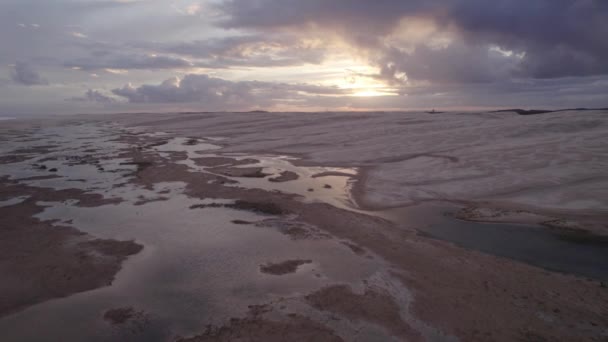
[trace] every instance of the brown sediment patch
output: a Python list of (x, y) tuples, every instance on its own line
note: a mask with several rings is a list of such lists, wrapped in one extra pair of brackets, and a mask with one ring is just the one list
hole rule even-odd
[(119, 164), (122, 165), (133, 165), (137, 167), (137, 172), (140, 172), (153, 165), (154, 163), (151, 161), (133, 161), (131, 162), (123, 162)]
[(119, 243), (115, 240), (105, 239), (96, 239), (77, 243), (77, 246), (87, 249), (93, 250), (100, 253), (104, 255), (121, 255), (128, 256), (136, 254), (140, 252), (144, 247), (140, 245), (131, 241), (127, 241), (126, 243)]
[(299, 267), (303, 265), (312, 263), (312, 260), (288, 260), (283, 262), (275, 263), (268, 263), (260, 266), (260, 271), (263, 273), (275, 275), (283, 275), (296, 272)]
[(191, 204), (190, 209), (197, 209), (214, 208), (221, 208), (225, 207), (226, 204), (220, 203), (211, 203), (209, 204), (200, 204), (192, 205)]
[(145, 314), (141, 311), (137, 311), (131, 307), (126, 307), (122, 308), (117, 308), (106, 311), (103, 315), (103, 319), (114, 325), (121, 325), (133, 320), (140, 320), (140, 321), (145, 319)]
[(255, 223), (253, 222), (243, 220), (234, 220), (230, 221), (234, 224), (241, 225), (250, 225)]
[(604, 245), (608, 246), (608, 235), (600, 235), (592, 233), (591, 231), (580, 229), (564, 227), (553, 228), (552, 226), (549, 226), (558, 236), (560, 239), (575, 243), (589, 245)]
[(561, 237), (572, 241), (584, 243), (602, 243), (600, 244), (608, 243), (608, 224), (604, 222), (590, 221), (586, 222), (582, 221), (576, 221), (564, 219), (555, 219), (547, 221), (541, 222), (540, 225), (547, 227), (558, 234)]
[(111, 309), (103, 313), (103, 319), (110, 324), (122, 330), (126, 329), (133, 334), (139, 334), (145, 331), (147, 323), (149, 322), (149, 317), (145, 312), (136, 310), (131, 307), (125, 307), (121, 308)]
[(19, 155), (16, 154), (12, 155), (0, 156), (0, 164), (9, 164), (22, 162), (32, 158), (32, 156), (24, 155)]
[(172, 152), (170, 155), (169, 160), (173, 162), (181, 161), (189, 159), (188, 158), (188, 153), (184, 151), (181, 151), (177, 152)]
[(151, 198), (147, 198), (143, 197), (140, 196), (136, 202), (134, 204), (135, 206), (139, 206), (155, 202), (168, 201), (170, 198), (163, 196)]
[(295, 220), (287, 219), (269, 219), (254, 223), (257, 227), (270, 228), (274, 229), (283, 234), (288, 236), (293, 240), (312, 240), (327, 239), (331, 238), (331, 235), (327, 234), (316, 227), (306, 223)]
[(238, 184), (239, 182), (235, 180), (230, 179), (225, 177), (217, 176), (219, 177), (215, 177), (215, 179), (210, 181), (212, 183), (217, 185), (234, 184)]
[(584, 217), (572, 218), (574, 219), (561, 218), (547, 214), (537, 213), (529, 210), (483, 206), (477, 206), (470, 205), (450, 214), (454, 218), (468, 221), (498, 223), (510, 223), (536, 225), (540, 225), (549, 228), (558, 235), (573, 236), (580, 236), (586, 240), (591, 241), (591, 237), (596, 237), (596, 241), (605, 241), (608, 237), (608, 225), (603, 219)]
[(90, 239), (91, 238), (73, 228), (53, 225), (49, 222), (42, 222), (32, 216), (43, 210), (32, 201), (27, 200), (22, 203), (8, 207), (0, 207), (0, 279), (0, 316), (6, 315), (32, 305), (54, 298), (62, 297), (108, 285), (112, 283), (115, 274), (120, 270), (122, 262), (129, 256), (139, 252), (143, 247), (132, 241), (98, 240), (90, 240), (72, 244), (72, 240)]
[(331, 312), (342, 316), (352, 320), (360, 320), (376, 324), (383, 327), (397, 337), (410, 341), (422, 340), (420, 333), (415, 330), (401, 318), (400, 312), (400, 308), (391, 296), (374, 289), (367, 288), (363, 294), (356, 294), (352, 292), (351, 288), (345, 285), (336, 285), (324, 288), (305, 297), (306, 301), (312, 306), (318, 310)]
[(193, 146), (198, 144), (199, 142), (200, 141), (196, 138), (192, 138), (188, 139), (185, 143), (184, 141), (184, 145), (189, 146)]
[(62, 178), (63, 177), (55, 174), (51, 175), (39, 176), (35, 176), (24, 178), (19, 178), (14, 180), (18, 182), (23, 181), (29, 181), (46, 180), (60, 178)]
[(36, 202), (41, 201), (57, 202), (72, 199), (78, 200), (78, 206), (92, 207), (115, 202), (117, 200), (108, 200), (97, 194), (88, 194), (81, 190), (75, 189), (58, 190), (32, 187), (2, 178), (0, 182), (0, 198), (12, 198), (18, 196), (29, 196), (27, 199), (17, 204), (0, 208), (0, 286), (0, 316), (6, 315), (49, 299), (67, 296), (79, 292), (90, 290), (111, 284), (116, 273), (120, 270), (122, 262), (129, 256), (137, 253), (144, 247), (132, 241), (98, 240), (71, 227), (55, 226), (51, 221), (41, 221), (33, 216), (45, 210)]
[(199, 204), (190, 206), (190, 209), (218, 208), (229, 208), (239, 210), (250, 211), (263, 214), (270, 215), (283, 215), (289, 213), (284, 209), (275, 203), (271, 202), (257, 202), (238, 200), (233, 203), (221, 203)]
[(198, 166), (209, 167), (232, 166), (255, 164), (259, 162), (259, 160), (250, 158), (240, 159), (236, 159), (228, 157), (218, 156), (214, 157), (210, 157), (194, 158), (192, 159)]
[(312, 175), (312, 178), (317, 178), (331, 176), (350, 177), (356, 177), (352, 174), (343, 172), (333, 171), (325, 171), (327, 172), (323, 172)]
[(54, 149), (60, 146), (54, 145), (46, 145), (42, 146), (35, 146), (27, 148), (20, 149), (12, 151), (13, 154), (47, 154), (53, 152), (53, 148)]
[(288, 211), (279, 205), (273, 202), (257, 202), (241, 200), (237, 200), (232, 204), (227, 204), (224, 206), (233, 209), (251, 211), (264, 214), (271, 215), (284, 215), (289, 213)]
[(267, 179), (271, 182), (286, 182), (295, 180), (299, 179), (299, 175), (297, 173), (290, 171), (283, 171), (279, 176)]
[(271, 320), (255, 315), (241, 319), (235, 318), (231, 319), (229, 324), (221, 327), (208, 326), (206, 331), (199, 335), (194, 337), (177, 339), (177, 342), (230, 342), (235, 341), (252, 342), (256, 341), (273, 342), (281, 342), (285, 341), (296, 342), (307, 342), (311, 341), (326, 342), (342, 342), (343, 340), (327, 327), (306, 317), (296, 314), (291, 314), (281, 320)]
[[(155, 184), (162, 182), (169, 182), (173, 181), (187, 183), (185, 194), (190, 196), (203, 199), (207, 198), (224, 199), (240, 199), (248, 201), (256, 201), (265, 200), (275, 196), (269, 196), (267, 191), (260, 189), (245, 189), (241, 188), (224, 186), (224, 184), (238, 183), (236, 181), (209, 173), (204, 173), (191, 171), (187, 165), (170, 163), (163, 159), (157, 154), (147, 154), (143, 156), (139, 151), (131, 149), (123, 152), (117, 157), (124, 158), (129, 158), (133, 160), (137, 160), (145, 157), (154, 162), (154, 165), (146, 168), (137, 174), (137, 179), (131, 179), (131, 182), (142, 186), (148, 189), (153, 189)], [(297, 195), (283, 194), (279, 198), (292, 198)]]
[(364, 249), (358, 245), (352, 243), (347, 241), (342, 241), (341, 243), (346, 246), (354, 253), (358, 255), (362, 255), (365, 254), (365, 249)]
[(63, 158), (66, 162), (66, 165), (72, 166), (75, 165), (94, 165), (99, 167), (100, 162), (102, 161), (100, 159), (91, 155), (86, 155), (88, 156), (67, 156)]
[(263, 172), (263, 168), (259, 167), (216, 167), (208, 169), (208, 171), (230, 177), (255, 178), (263, 178), (271, 175)]
[[(40, 163), (42, 163), (50, 161), (58, 161), (60, 158), (57, 156), (53, 156), (51, 157), (47, 157), (36, 160)], [(34, 166), (37, 166), (37, 164), (34, 164)], [(43, 165), (39, 166), (42, 167), (42, 166), (47, 167)]]
[(467, 206), (451, 214), (452, 217), (462, 220), (484, 222), (494, 222), (498, 223), (502, 222), (509, 223), (527, 223), (534, 222), (545, 219), (548, 217), (521, 210), (510, 210), (498, 208), (485, 207), (471, 206)]
[(169, 141), (167, 140), (160, 140), (160, 141), (149, 143), (143, 146), (142, 145), (142, 149), (149, 149), (160, 146), (166, 145)]
[(32, 168), (36, 170), (46, 170), (47, 168), (47, 166), (43, 164), (42, 165), (40, 164), (34, 163), (36, 164), (32, 164)]
[(105, 198), (99, 194), (86, 193), (85, 191), (78, 189), (68, 189), (56, 190), (51, 188), (37, 187), (22, 184), (4, 177), (0, 179), (0, 199), (3, 200), (23, 196), (30, 196), (30, 201), (60, 202), (67, 200), (74, 200), (78, 201), (77, 205), (83, 207), (93, 207), (110, 204), (118, 204), (124, 200), (120, 198)]

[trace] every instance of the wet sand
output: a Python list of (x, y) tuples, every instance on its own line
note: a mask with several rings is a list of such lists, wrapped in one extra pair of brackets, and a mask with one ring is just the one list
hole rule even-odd
[[(32, 283), (48, 277), (47, 269), (62, 273), (61, 292), (48, 287), (34, 287), (28, 296), (13, 292), (21, 283), (4, 285), (1, 296), (21, 300), (5, 312), (14, 313), (0, 320), (0, 328), (9, 340), (32, 341), (54, 338), (65, 340), (181, 340), (185, 341), (276, 340), (413, 340), (511, 341), (516, 340), (600, 340), (608, 335), (608, 291), (602, 281), (553, 272), (518, 261), (472, 250), (423, 235), (416, 222), (390, 220), (381, 213), (357, 207), (357, 191), (352, 191), (353, 180), (364, 181), (360, 172), (337, 165), (321, 166), (297, 161), (283, 155), (222, 153), (225, 142), (202, 138), (176, 137), (150, 130), (85, 121), (61, 123), (55, 131), (36, 129), (15, 132), (14, 140), (47, 139), (49, 144), (17, 149), (3, 147), (4, 167), (0, 201), (9, 201), (0, 210), (21, 212), (18, 216), (2, 215), (2, 232), (18, 229), (20, 234), (6, 235), (1, 243), (37, 251), (36, 239), (43, 239), (51, 254), (62, 256), (50, 267), (21, 268), (31, 256), (46, 255), (9, 250), (1, 258), (3, 269), (28, 271), (20, 276)], [(102, 321), (128, 322), (133, 313), (145, 312), (146, 322), (134, 330), (129, 324), (98, 324)], [(67, 155), (82, 153), (96, 146), (103, 152), (76, 164)], [(49, 171), (31, 166), (43, 159), (47, 168), (57, 168), (57, 177), (47, 178)], [(37, 305), (49, 299), (87, 290), (93, 291)], [(267, 174), (263, 177), (245, 177), (235, 170)], [(26, 329), (34, 319), (41, 323), (37, 333)], [(59, 323), (64, 317), (73, 317), (73, 326)], [(138, 254), (118, 273), (128, 255)], [(67, 145), (82, 137), (80, 144)], [(269, 181), (283, 176), (283, 182)], [(15, 198), (27, 198), (15, 204)]]

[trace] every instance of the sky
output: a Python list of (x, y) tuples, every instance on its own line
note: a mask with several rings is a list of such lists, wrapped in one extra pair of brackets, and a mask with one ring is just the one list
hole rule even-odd
[(420, 110), (425, 109), (481, 110), (496, 108), (549, 108), (608, 107), (608, 0), (217, 0), (0, 0), (0, 116), (84, 113), (271, 110), (277, 111)]

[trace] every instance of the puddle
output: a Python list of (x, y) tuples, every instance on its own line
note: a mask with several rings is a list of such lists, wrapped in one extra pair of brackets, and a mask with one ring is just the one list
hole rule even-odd
[[(42, 303), (0, 320), (1, 339), (9, 341), (37, 341), (41, 339), (61, 341), (133, 341), (172, 340), (177, 334), (186, 336), (202, 332), (208, 324), (221, 326), (231, 317), (244, 317), (248, 306), (306, 294), (331, 284), (342, 283), (357, 285), (363, 280), (377, 283), (403, 301), (401, 308), (407, 308), (410, 296), (407, 290), (390, 281), (389, 268), (381, 259), (355, 253), (341, 241), (333, 238), (293, 239), (272, 226), (291, 218), (277, 218), (222, 207), (188, 208), (211, 202), (184, 196), (184, 183), (159, 183), (152, 189), (144, 189), (131, 184), (115, 187), (128, 181), (136, 167), (115, 156), (132, 146), (114, 140), (125, 128), (115, 125), (88, 125), (42, 128), (31, 139), (0, 145), (0, 156), (18, 149), (32, 149), (53, 145), (46, 154), (23, 152), (32, 159), (1, 166), (0, 175), (14, 179), (55, 175), (59, 178), (21, 181), (29, 185), (59, 189), (80, 188), (112, 198), (123, 198), (125, 202), (93, 208), (78, 207), (71, 203), (44, 203), (47, 207), (38, 217), (44, 220), (57, 220), (57, 224), (70, 225), (100, 238), (124, 240), (134, 239), (145, 246), (144, 251), (126, 261), (112, 286)], [(525, 262), (549, 269), (606, 280), (608, 251), (604, 246), (576, 244), (559, 238), (542, 228), (500, 224), (486, 224), (458, 221), (442, 215), (446, 208), (435, 206), (423, 206), (384, 212), (385, 216), (418, 228), (425, 234), (476, 250)], [(227, 186), (262, 189), (300, 195), (304, 202), (324, 202), (340, 208), (356, 211), (350, 197), (351, 181), (357, 173), (357, 169), (300, 166), (294, 165), (295, 159), (286, 156), (227, 154), (220, 153), (219, 138), (209, 139), (167, 138), (167, 143), (153, 147), (162, 157), (169, 158), (176, 153), (185, 154), (188, 158), (179, 162), (198, 172), (214, 172), (211, 167), (198, 166), (193, 158), (216, 157), (258, 160), (238, 168), (260, 167), (267, 176), (258, 178), (226, 177), (238, 182)], [(103, 320), (103, 313), (108, 309), (131, 307), (146, 314), (141, 326), (113, 326)], [(262, 273), (259, 265), (282, 262), (288, 260), (312, 260), (292, 273), (280, 276)], [(354, 327), (330, 321), (338, 331), (358, 331), (362, 336), (383, 340), (381, 333), (363, 324)], [(284, 172), (294, 172), (298, 179), (283, 182), (268, 181)], [(238, 221), (256, 222), (271, 218), (275, 220), (267, 226), (234, 224)], [(302, 301), (295, 300), (287, 307), (299, 308), (313, 317), (320, 316), (303, 307)], [(0, 206), (11, 205), (25, 198), (16, 198), (0, 202)], [(416, 321), (405, 309), (401, 314), (410, 322)], [(149, 137), (164, 138), (167, 134), (155, 133)]]
[[(271, 228), (232, 224), (230, 220), (258, 221), (269, 217), (224, 208), (184, 209), (205, 202), (172, 192), (170, 201), (149, 203), (138, 207), (130, 204), (111, 205), (93, 208), (81, 208), (59, 203), (46, 209), (39, 217), (46, 220), (71, 218), (73, 226), (101, 238), (134, 239), (145, 245), (144, 251), (127, 262), (112, 286), (40, 304), (15, 315), (0, 320), (0, 329), (5, 340), (36, 341), (43, 335), (46, 340), (79, 341), (105, 341), (119, 338), (125, 332), (101, 321), (104, 310), (128, 306), (144, 311), (150, 316), (144, 333), (127, 337), (131, 341), (165, 340), (178, 333), (186, 335), (201, 332), (206, 324), (222, 324), (229, 318), (244, 315), (248, 305), (264, 303), (280, 297), (307, 293), (331, 283), (351, 283), (371, 276), (385, 266), (379, 261), (356, 256), (350, 249), (334, 239), (295, 241)], [(311, 259), (312, 263), (300, 268), (294, 273), (281, 276), (267, 275), (260, 272), (260, 265), (291, 259)], [(31, 322), (37, 322), (36, 329), (31, 329)]]
[[(111, 286), (42, 303), (0, 320), (2, 339), (8, 341), (39, 341), (43, 335), (45, 340), (66, 341), (133, 341), (172, 340), (178, 335), (186, 336), (202, 332), (208, 324), (223, 325), (229, 318), (245, 316), (249, 305), (262, 304), (284, 297), (298, 297), (334, 283), (356, 283), (385, 271), (388, 267), (381, 259), (355, 253), (342, 241), (328, 237), (309, 239), (293, 239), (273, 226), (285, 219), (226, 208), (211, 207), (192, 210), (191, 206), (212, 203), (183, 195), (185, 183), (157, 183), (152, 190), (129, 184), (118, 187), (114, 185), (127, 182), (135, 167), (121, 164), (130, 161), (114, 157), (130, 146), (114, 141), (118, 127), (81, 125), (40, 130), (35, 140), (4, 148), (0, 153), (9, 153), (13, 150), (52, 144), (61, 146), (43, 155), (32, 152), (33, 159), (21, 162), (3, 165), (0, 175), (7, 175), (14, 179), (55, 175), (59, 178), (22, 181), (27, 184), (58, 189), (83, 188), (110, 198), (124, 198), (123, 203), (90, 208), (75, 206), (74, 200), (61, 203), (44, 202), (45, 210), (36, 217), (63, 225), (69, 225), (100, 238), (137, 241), (145, 246), (143, 252), (127, 260)], [(285, 157), (253, 156), (260, 161), (257, 165), (275, 174), (287, 170), (298, 173), (300, 180), (274, 184), (265, 179), (235, 178), (241, 187), (256, 187), (306, 195), (310, 187), (315, 187), (315, 194), (304, 199), (346, 204), (349, 176), (312, 177), (318, 173), (343, 169), (296, 167)], [(191, 159), (220, 148), (201, 140), (195, 145), (183, 137), (155, 147), (159, 153), (186, 152)], [(145, 320), (136, 324), (112, 325), (102, 319), (106, 310), (128, 307), (144, 312)], [(260, 265), (297, 259), (313, 261), (288, 274), (279, 276), (261, 273)], [(273, 218), (273, 223), (266, 226), (234, 224), (239, 221), (255, 222)], [(25, 198), (4, 200), (0, 205), (9, 205)], [(35, 168), (32, 164), (44, 164), (46, 169)], [(99, 164), (81, 162), (85, 160), (99, 160)], [(332, 184), (331, 189), (320, 190), (326, 184)], [(208, 172), (193, 164), (201, 172)], [(32, 322), (36, 322), (36, 329), (32, 329)], [(51, 174), (49, 168), (58, 168)]]
[[(351, 195), (352, 182), (358, 171), (353, 168), (296, 166), (292, 163), (297, 159), (286, 156), (279, 156), (229, 153), (225, 154), (206, 152), (222, 148), (209, 142), (204, 139), (172, 138), (165, 144), (154, 147), (163, 157), (170, 158), (169, 152), (180, 153), (186, 152), (188, 158), (175, 163), (187, 165), (192, 170), (200, 172), (217, 174), (213, 169), (218, 166), (199, 166), (194, 159), (203, 158), (227, 157), (238, 161), (255, 159), (255, 162), (234, 166), (235, 169), (246, 168), (261, 168), (263, 173), (268, 175), (264, 177), (235, 177), (219, 174), (220, 175), (233, 180), (236, 184), (225, 184), (227, 186), (262, 189), (268, 191), (277, 191), (301, 196), (304, 202), (324, 202), (343, 209), (355, 210)], [(297, 175), (298, 179), (282, 182), (273, 182), (269, 180), (279, 176), (284, 172), (290, 172)]]
[(29, 198), (28, 196), (21, 196), (19, 197), (15, 197), (7, 200), (1, 201), (0, 202), (0, 207), (6, 207), (15, 205), (21, 203)]
[[(116, 184), (122, 181), (135, 170), (135, 166), (123, 164), (129, 160), (115, 157), (120, 151), (129, 147), (127, 144), (115, 141), (116, 136), (119, 126), (107, 124), (105, 125), (85, 125), (44, 128), (33, 134), (37, 138), (17, 142), (11, 141), (4, 144), (0, 147), (0, 155), (14, 155), (16, 150), (19, 155), (28, 156), (27, 160), (14, 163), (2, 164), (0, 168), (0, 177), (7, 176), (11, 179), (33, 179), (19, 182), (32, 186), (53, 188), (58, 190), (63, 189), (77, 188), (99, 193), (106, 193)], [(45, 153), (40, 153), (38, 149), (46, 149)]]
[(495, 223), (470, 222), (455, 219), (443, 214), (456, 211), (456, 208), (444, 205), (425, 204), (420, 206), (384, 211), (382, 215), (396, 222), (401, 222), (409, 227), (414, 227), (427, 236), (451, 242), (462, 247), (502, 257), (513, 259), (549, 270), (577, 275), (604, 281), (608, 280), (608, 243), (582, 243), (567, 239), (543, 227), (531, 225)]
[[(249, 159), (256, 159), (258, 162), (236, 166), (236, 168), (246, 168), (257, 167), (262, 168), (262, 172), (269, 175), (263, 178), (245, 177), (227, 177), (239, 182), (228, 186), (262, 189), (268, 191), (276, 191), (298, 195), (302, 197), (304, 202), (324, 202), (343, 209), (353, 210), (354, 206), (351, 196), (352, 181), (357, 173), (357, 169), (332, 167), (315, 167), (297, 166), (291, 163), (296, 159), (285, 156), (252, 155), (232, 154), (222, 155), (214, 154), (205, 154), (198, 157), (218, 157), (227, 156), (238, 160)], [(282, 182), (273, 182), (268, 180), (278, 176), (284, 172), (291, 172), (298, 175), (298, 179)], [(190, 160), (189, 167), (204, 172), (209, 172), (210, 167), (200, 167)]]
[(222, 148), (220, 146), (205, 142), (205, 139), (196, 139), (179, 137), (169, 139), (166, 143), (155, 147), (155, 151), (161, 152), (161, 156), (169, 158), (170, 154), (166, 152), (187, 152), (188, 159), (195, 158), (200, 156), (199, 152), (203, 151), (216, 150)]

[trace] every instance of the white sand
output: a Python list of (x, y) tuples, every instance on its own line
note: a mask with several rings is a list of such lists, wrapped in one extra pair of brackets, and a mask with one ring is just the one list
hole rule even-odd
[(293, 113), (142, 114), (113, 117), (118, 120), (136, 124), (151, 125), (155, 129), (191, 136), (228, 137), (221, 142), (227, 144), (225, 151), (272, 151), (291, 154), (301, 154), (313, 162), (330, 166), (370, 166), (369, 177), (365, 185), (367, 203), (378, 207), (406, 205), (422, 199), (479, 200), (501, 200), (548, 209), (580, 209), (603, 212), (608, 210), (608, 112), (583, 112), (571, 111), (540, 115), (522, 116), (511, 113), (452, 113), (440, 114), (412, 113), (319, 113), (315, 114)]

